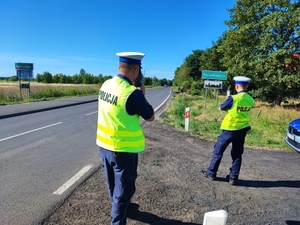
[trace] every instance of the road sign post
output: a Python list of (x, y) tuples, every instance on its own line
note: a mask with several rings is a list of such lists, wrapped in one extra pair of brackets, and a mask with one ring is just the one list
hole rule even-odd
[[(28, 89), (28, 97), (30, 94), (30, 81), (33, 77), (33, 63), (23, 63), (17, 62), (19, 63), (15, 63), (15, 67), (17, 74), (18, 79), (19, 81), (20, 95), (21, 97), (22, 89)], [(28, 78), (28, 83), (22, 83), (22, 79), (24, 79)]]
[[(211, 88), (215, 89), (216, 100), (216, 104), (217, 106), (218, 99), (218, 95), (216, 89), (222, 89), (222, 81), (219, 80), (226, 80), (227, 78), (227, 72), (219, 71), (215, 71), (203, 70), (202, 73), (202, 78), (204, 79), (208, 79), (210, 80), (205, 80), (204, 84), (204, 88), (206, 89), (204, 105), (204, 110), (206, 107), (206, 105), (208, 88)], [(219, 81), (214, 81), (217, 80)]]

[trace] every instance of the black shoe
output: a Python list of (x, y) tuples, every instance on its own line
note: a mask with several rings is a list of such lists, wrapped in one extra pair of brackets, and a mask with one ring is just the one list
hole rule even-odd
[(210, 179), (210, 180), (214, 180), (217, 178), (215, 177), (210, 177), (205, 170), (202, 170), (201, 172), (203, 176)]
[(236, 179), (230, 178), (228, 174), (226, 177), (227, 181), (228, 179), (229, 184), (234, 185), (236, 185), (238, 180)]
[(132, 215), (136, 214), (138, 211), (139, 205), (135, 203), (130, 203), (127, 209), (127, 216), (130, 217)]

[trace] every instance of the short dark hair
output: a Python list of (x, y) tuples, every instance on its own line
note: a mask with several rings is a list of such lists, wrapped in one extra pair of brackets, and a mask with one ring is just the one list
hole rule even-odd
[(241, 87), (242, 89), (246, 90), (248, 88), (249, 84), (235, 84)]
[(130, 70), (136, 66), (140, 66), (136, 64), (132, 64), (123, 62), (119, 62), (119, 66), (123, 68), (125, 68), (129, 70)]

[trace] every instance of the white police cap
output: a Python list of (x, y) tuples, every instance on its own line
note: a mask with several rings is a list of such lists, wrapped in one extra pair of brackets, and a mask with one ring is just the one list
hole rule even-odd
[(136, 64), (141, 65), (141, 61), (142, 59), (145, 55), (144, 53), (138, 52), (120, 52), (115, 54), (118, 56), (119, 56), (119, 61), (122, 62), (133, 64)]
[(249, 84), (251, 79), (247, 77), (243, 76), (236, 76), (233, 78), (236, 84), (244, 85)]

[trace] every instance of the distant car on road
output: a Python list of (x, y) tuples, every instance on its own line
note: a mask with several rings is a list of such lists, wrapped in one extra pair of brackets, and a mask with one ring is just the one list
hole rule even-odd
[(286, 135), (285, 142), (292, 148), (299, 153), (300, 153), (300, 118), (299, 118), (290, 122), (290, 123), (286, 131)]

